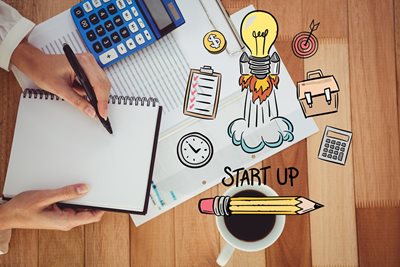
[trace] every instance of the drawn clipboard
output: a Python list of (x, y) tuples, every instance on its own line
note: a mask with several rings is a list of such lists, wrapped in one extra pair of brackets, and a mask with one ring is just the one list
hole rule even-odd
[(185, 97), (184, 104), (184, 108), (183, 113), (186, 115), (198, 118), (207, 119), (215, 119), (217, 112), (220, 94), (221, 84), (222, 75), (219, 73), (214, 72), (210, 66), (203, 66), (200, 70), (192, 69), (190, 72), (187, 84)]

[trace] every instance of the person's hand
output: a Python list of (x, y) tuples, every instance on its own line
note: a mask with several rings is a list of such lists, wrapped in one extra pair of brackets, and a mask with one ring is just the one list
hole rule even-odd
[[(95, 118), (96, 114), (94, 109), (84, 97), (85, 92), (76, 80), (76, 76), (65, 55), (47, 55), (38, 49), (25, 42), (21, 42), (13, 53), (11, 59), (11, 63), (28, 76), (37, 86), (62, 98), (77, 108), (91, 117)], [(79, 62), (86, 74), (95, 92), (98, 102), (98, 107), (100, 116), (107, 120), (107, 114), (108, 100), (111, 84), (104, 71), (100, 68), (92, 54), (88, 53), (76, 55)]]
[(41, 229), (60, 230), (67, 231), (77, 226), (100, 221), (104, 213), (103, 211), (95, 210), (76, 210), (69, 208), (61, 208), (55, 203), (62, 201), (74, 199), (81, 197), (87, 193), (88, 187), (84, 184), (76, 184), (53, 190), (47, 190), (27, 191), (16, 196), (4, 204), (0, 206), (0, 229), (24, 228), (25, 229)]

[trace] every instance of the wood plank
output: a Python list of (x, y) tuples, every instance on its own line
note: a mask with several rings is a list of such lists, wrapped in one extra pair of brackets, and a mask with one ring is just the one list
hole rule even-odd
[(228, 13), (231, 14), (232, 14), (250, 5), (252, 5), (255, 7), (257, 7), (258, 3), (257, 2), (259, 1), (255, 0), (243, 0), (239, 1), (231, 0), (222, 0), (223, 5)]
[[(396, 50), (396, 62), (397, 68), (396, 66), (397, 72), (397, 88), (400, 88), (400, 1), (396, 0), (398, 1), (394, 1), (394, 6), (395, 24), (394, 22), (395, 30)], [(398, 114), (399, 126), (400, 124), (400, 95), (399, 93), (397, 95), (398, 99), (397, 100)]]
[[(308, 158), (309, 190), (310, 198), (316, 200), (325, 205), (320, 211), (314, 212), (310, 215), (312, 254), (313, 266), (358, 266), (356, 227), (356, 222), (354, 200), (353, 157), (351, 152), (353, 143), (350, 147), (349, 155), (345, 166), (335, 164), (320, 160), (317, 157), (323, 133), (326, 125), (333, 126), (341, 129), (352, 130), (350, 102), (349, 70), (348, 59), (348, 46), (345, 39), (321, 39), (319, 52), (313, 57), (305, 61), (305, 72), (317, 69), (321, 69), (325, 75), (334, 75), (340, 87), (339, 100), (339, 112), (314, 118), (321, 131), (307, 139)], [(359, 138), (356, 134), (353, 138)]]
[(39, 230), (39, 240), (38, 244), (39, 256), (38, 265), (41, 267), (47, 267), (58, 266), (62, 267), (77, 266), (84, 266), (84, 227), (78, 227), (67, 232), (44, 230)]
[(310, 31), (309, 26), (312, 20), (315, 19), (315, 23), (320, 22), (320, 26), (313, 34), (318, 38), (347, 38), (348, 34), (347, 11), (347, 0), (332, 0), (328, 1), (320, 0), (307, 0), (303, 2), (303, 31)]
[(385, 0), (377, 2), (372, 0), (364, 1), (349, 0), (349, 27), (351, 92), (353, 133), (355, 137), (353, 143), (353, 150), (355, 155), (368, 155), (368, 157), (362, 156), (354, 157), (355, 184), (356, 200), (357, 207), (379, 207), (400, 206), (400, 179), (395, 179), (400, 172), (399, 126), (397, 102), (395, 50), (393, 6), (393, 1)]
[[(266, 257), (265, 250), (260, 251), (256, 252), (246, 252), (238, 250), (235, 250), (234, 254), (226, 266), (227, 267), (231, 267), (250, 266), (255, 267), (262, 266), (266, 266)], [(218, 195), (223, 195), (229, 188), (221, 184), (218, 187)], [(220, 252), (224, 247), (226, 245), (226, 241), (225, 241), (220, 234), (220, 249), (217, 255), (218, 256)], [(251, 167), (255, 168), (262, 168), (262, 162), (261, 162)], [(242, 174), (241, 172), (240, 178)], [(215, 217), (214, 220), (215, 223)]]
[[(286, 196), (303, 196), (308, 197), (308, 180), (307, 157), (307, 142), (304, 140), (274, 156), (263, 161), (263, 166), (271, 166), (270, 173), (271, 178), (267, 182), (279, 195)], [(310, 225), (309, 214), (302, 216), (286, 216), (286, 223), (284, 231), (281, 236), (275, 244), (266, 250), (267, 266), (311, 266), (311, 250)], [(304, 64), (303, 60), (299, 59), (292, 54), (291, 45), (291, 41), (277, 41), (276, 47), (294, 82), (298, 81), (303, 79)], [(278, 183), (276, 171), (279, 167), (282, 181), (283, 179), (284, 169), (288, 167), (294, 167), (298, 169), (300, 175), (294, 181), (294, 186), (292, 187), (288, 184), (283, 186)], [(281, 86), (278, 90), (285, 90)]]
[(138, 227), (136, 227), (131, 221), (131, 266), (175, 266), (175, 235), (174, 210), (170, 210), (154, 219)]
[(357, 221), (365, 222), (358, 224), (359, 240), (360, 266), (372, 267), (377, 266), (396, 267), (400, 265), (400, 257), (399, 253), (400, 243), (400, 207), (380, 207), (376, 208), (357, 208)]
[(101, 222), (85, 226), (85, 248), (81, 248), (85, 253), (85, 266), (89, 267), (94, 266), (96, 267), (101, 266), (130, 266), (130, 239), (129, 230), (130, 218), (128, 214), (114, 213), (107, 212), (103, 217)]
[(12, 231), (12, 236), (8, 253), (0, 256), (0, 266), (4, 266), (6, 267), (10, 266), (15, 267), (24, 267), (28, 266), (31, 267), (38, 266), (38, 230), (23, 230), (19, 229)]
[(303, 25), (302, 18), (299, 14), (301, 14), (302, 4), (302, 0), (291, 0), (290, 3), (287, 0), (284, 5), (281, 1), (271, 0), (263, 0), (258, 2), (258, 9), (267, 11), (274, 15), (278, 22), (279, 26), (279, 31), (278, 40), (285, 41), (291, 41), (294, 36), (299, 32), (304, 30), (307, 25)]
[(175, 208), (175, 266), (217, 266), (215, 261), (219, 251), (219, 237), (217, 228), (214, 217), (201, 214), (198, 209), (198, 201), (202, 198), (213, 197), (217, 195), (217, 187), (214, 187), (206, 191), (182, 204)]

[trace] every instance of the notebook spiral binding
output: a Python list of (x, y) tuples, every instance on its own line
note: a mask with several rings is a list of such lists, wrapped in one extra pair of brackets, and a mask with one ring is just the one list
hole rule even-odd
[(148, 97), (150, 98), (143, 97), (125, 96), (121, 96), (113, 95), (109, 97), (109, 101), (107, 102), (114, 104), (132, 105), (139, 106), (137, 105), (144, 106), (151, 106), (155, 107), (157, 106), (159, 102), (157, 98)]
[[(142, 97), (126, 96), (110, 95), (109, 98), (108, 103), (123, 105), (147, 106), (151, 106), (156, 107), (159, 103), (158, 99), (156, 98), (148, 97), (150, 98)], [(25, 98), (39, 99), (52, 100), (59, 100), (64, 101), (64, 100), (57, 96), (44, 90), (40, 89), (32, 89), (28, 88), (24, 90), (22, 94), (24, 99)]]
[(32, 89), (28, 88), (24, 90), (22, 94), (23, 98), (44, 99), (47, 100), (64, 100), (53, 94), (41, 89)]

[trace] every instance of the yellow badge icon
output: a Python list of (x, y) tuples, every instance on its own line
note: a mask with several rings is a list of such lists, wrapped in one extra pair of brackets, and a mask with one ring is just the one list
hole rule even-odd
[(217, 54), (220, 53), (225, 50), (227, 44), (226, 40), (224, 36), (221, 32), (217, 31), (210, 31), (204, 36), (203, 40), (203, 44), (206, 50), (213, 54)]

